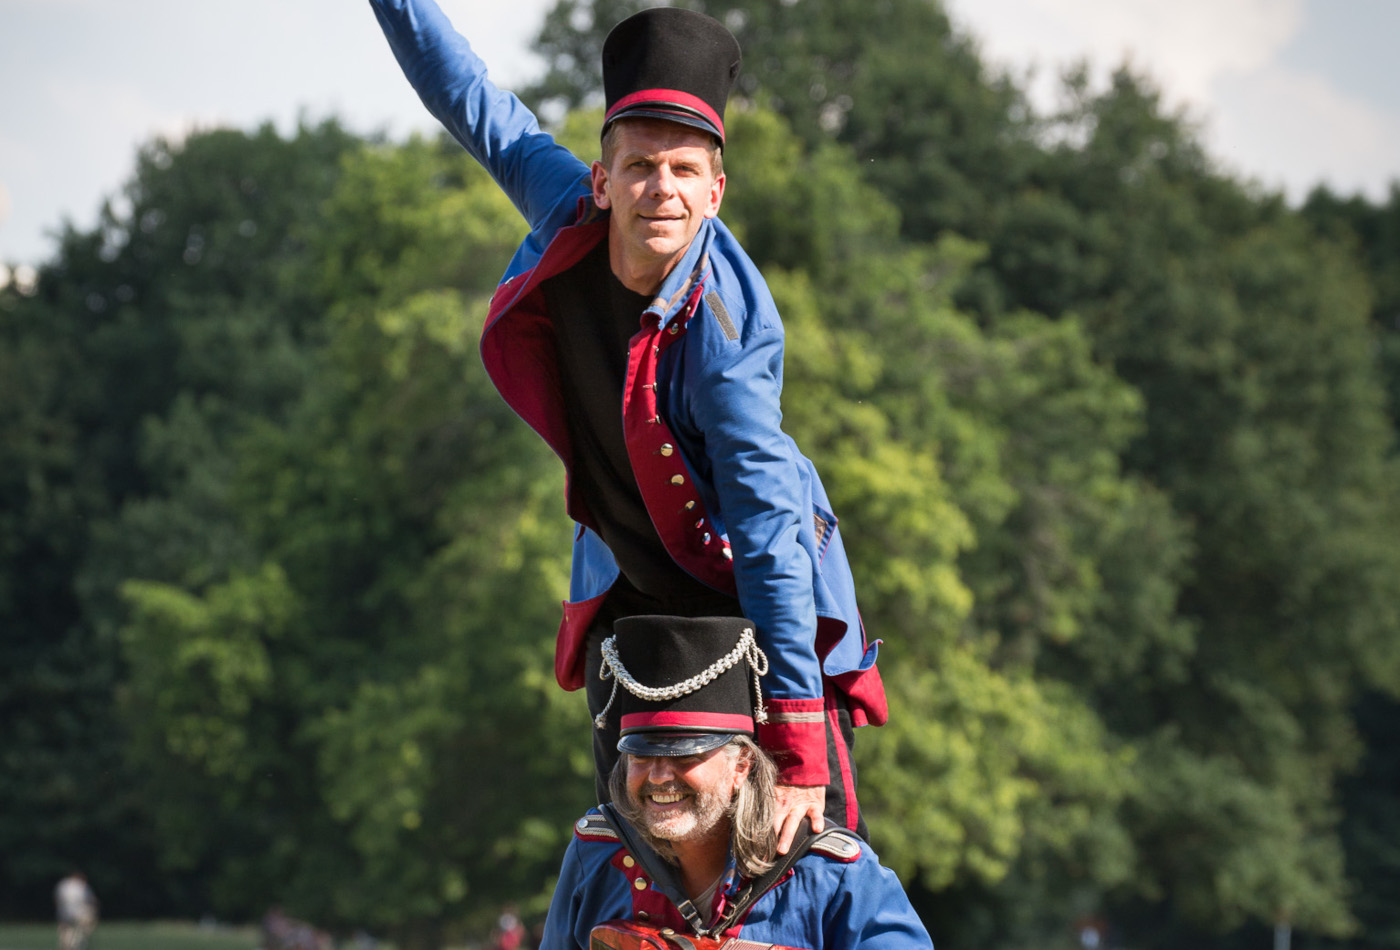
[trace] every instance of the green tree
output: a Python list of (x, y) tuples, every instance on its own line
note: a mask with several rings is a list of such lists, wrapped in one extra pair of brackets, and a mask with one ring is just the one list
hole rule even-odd
[[(107, 208), (93, 232), (64, 231), (54, 260), (41, 268), (36, 293), (26, 298), (7, 289), (0, 309), (1, 423), (5, 431), (0, 576), (1, 709), (8, 726), (0, 737), (3, 861), (5, 907), (27, 916), (47, 914), (53, 879), (74, 864), (85, 866), (111, 913), (150, 913), (178, 902), (191, 910), (202, 905), (196, 881), (158, 873), (149, 840), (150, 817), (122, 752), (127, 736), (112, 706), (124, 673), (114, 633), (122, 615), (116, 589), (126, 570), (165, 576), (238, 559), (206, 515), (218, 502), (218, 472), (194, 465), (212, 430), (228, 427), (243, 402), (264, 412), (288, 391), (298, 330), (273, 316), (283, 304), (296, 312), (295, 281), (281, 284), (303, 246), (296, 231), (326, 192), (349, 136), (330, 122), (284, 142), (269, 127), (252, 134), (221, 131), (192, 136), (178, 149), (157, 141), (142, 152), (122, 204)], [(160, 501), (171, 485), (198, 475), (199, 492), (178, 510)], [(243, 319), (222, 324), (217, 316), (236, 300)]]
[(513, 208), (480, 170), (454, 148), (418, 142), (358, 151), (341, 165), (337, 188), (321, 205), (307, 285), (321, 312), (311, 367), (287, 411), (251, 419), (216, 446), (227, 470), (227, 526), (255, 564), (214, 577), (133, 581), (123, 587), (132, 612), (121, 637), (133, 673), (128, 711), (152, 788), (166, 804), (161, 826), (171, 867), (203, 870), (220, 911), (248, 915), (276, 900), (315, 920), (381, 929), (406, 948), (437, 947), (446, 932), (508, 900), (539, 894), (588, 795), (587, 722), (580, 705), (554, 686), (550, 656), (556, 606), (566, 592), (568, 526), (558, 503), (563, 484), (549, 454), (492, 392), (473, 347), (496, 275), (524, 230)]
[[(695, 9), (720, 19), (734, 32), (746, 54), (735, 95), (781, 114), (807, 149), (834, 142), (850, 147), (863, 176), (899, 208), (902, 235), (929, 242), (946, 229), (979, 240), (987, 233), (1003, 194), (1019, 188), (1037, 156), (1029, 110), (1017, 85), (983, 66), (974, 39), (956, 32), (937, 0), (875, 0), (871, 2), (766, 2), (762, 0), (691, 0), (669, 4)], [(557, 0), (533, 46), (548, 64), (544, 79), (522, 91), (523, 99), (551, 114), (561, 105), (570, 107), (601, 100), (600, 48), (609, 29), (627, 15), (651, 4), (635, 0)]]
[(1400, 262), (1400, 184), (1392, 182), (1386, 203), (1377, 205), (1360, 195), (1341, 197), (1322, 186), (1310, 193), (1301, 210), (1303, 215), (1323, 237), (1343, 244), (1354, 252), (1364, 264), (1370, 282), (1372, 295), (1371, 315), (1380, 343), (1380, 361), (1382, 377), (1388, 392), (1390, 417), (1400, 429)]
[[(809, 147), (832, 142), (851, 147), (860, 176), (899, 207), (901, 235), (928, 240), (950, 231), (984, 242), (987, 251), (953, 298), (996, 338), (1037, 312), (1078, 328), (1087, 366), (1107, 365), (1142, 397), (1141, 414), (1112, 404), (1133, 394), (1100, 388), (1110, 428), (1100, 446), (1058, 456), (1038, 436), (1063, 440), (1072, 427), (1037, 415), (1046, 403), (1034, 372), (1018, 373), (1009, 384), (1002, 493), (986, 494), (987, 482), (952, 503), (970, 518), (977, 541), (960, 556), (958, 580), (973, 594), (970, 616), (995, 636), (989, 663), (1029, 662), (1040, 685), (1059, 682), (1100, 714), (1116, 740), (1133, 747), (1134, 788), (1121, 814), (1138, 852), (1141, 893), (1183, 920), (1216, 930), (1254, 920), (1340, 934), (1351, 925), (1341, 867), (1335, 782), (1357, 759), (1350, 701), (1369, 685), (1395, 689), (1393, 564), (1396, 512), (1387, 457), (1391, 444), (1371, 356), (1367, 284), (1339, 240), (1316, 242), (1282, 201), (1217, 173), (1186, 118), (1167, 112), (1149, 82), (1123, 70), (1103, 92), (1090, 90), (1084, 70), (1067, 76), (1063, 113), (1032, 116), (1013, 81), (990, 75), (935, 2), (885, 0), (873, 14), (868, 3), (704, 4), (739, 34), (749, 55), (740, 93), (777, 109)], [(539, 47), (568, 66), (550, 77), (595, 95), (597, 78), (586, 71), (619, 7), (566, 0), (558, 5)], [(1384, 268), (1388, 219), (1329, 209), (1319, 198), (1313, 218), (1346, 219)], [(899, 287), (890, 272), (867, 266), (865, 281)], [(839, 312), (829, 281), (822, 281), (822, 310)], [(1097, 491), (1063, 493), (1109, 475)], [(795, 174), (778, 186), (806, 195)], [(829, 258), (819, 273), (840, 274)]]
[[(998, 881), (1030, 853), (1039, 856), (1042, 885), (1064, 874), (1103, 886), (1122, 881), (1132, 851), (1114, 810), (1132, 784), (1131, 751), (1107, 736), (1094, 711), (1070, 689), (1032, 677), (1042, 645), (1116, 635), (1142, 654), (1177, 654), (1191, 643), (1171, 617), (1183, 550), (1180, 531), (1161, 496), (1122, 475), (1116, 459), (1141, 426), (1141, 402), (1091, 357), (1089, 342), (1077, 326), (1021, 313), (987, 332), (957, 310), (953, 298), (981, 256), (978, 248), (951, 238), (934, 247), (903, 245), (896, 211), (862, 182), (848, 150), (831, 144), (809, 152), (770, 115), (740, 110), (731, 119), (726, 216), (762, 265), (788, 326), (786, 423), (819, 464), (844, 524), (869, 635), (886, 639), (882, 669), (894, 708), (890, 725), (858, 735), (862, 794), (881, 853), (912, 881), (937, 890), (956, 880)], [(1144, 535), (1160, 542), (1148, 550), (1133, 549)], [(902, 834), (886, 839), (880, 827), (899, 827)]]
[[(1039, 177), (1040, 190), (1013, 198), (993, 241), (980, 302), (992, 312), (1016, 305), (1077, 312), (1103, 355), (1146, 397), (1147, 425), (1124, 459), (1161, 488), (1193, 527), (1191, 572), (1182, 590), (1179, 618), (1198, 634), (1195, 652), (1145, 681), (1134, 676), (1132, 696), (1115, 696), (1122, 685), (1083, 680), (1120, 735), (1141, 737), (1143, 793), (1131, 811), (1135, 837), (1143, 845), (1146, 893), (1196, 923), (1221, 930), (1251, 919), (1343, 934), (1350, 925), (1338, 837), (1335, 780), (1356, 761), (1350, 702), (1368, 684), (1394, 689), (1392, 562), (1396, 511), (1386, 457), (1390, 440), (1373, 369), (1363, 281), (1345, 254), (1311, 239), (1282, 203), (1215, 174), (1182, 120), (1166, 115), (1144, 81), (1119, 73), (1109, 91), (1094, 95), (1074, 76), (1068, 88), (1079, 104), (1068, 111)], [(1066, 658), (1085, 659), (1072, 644)]]

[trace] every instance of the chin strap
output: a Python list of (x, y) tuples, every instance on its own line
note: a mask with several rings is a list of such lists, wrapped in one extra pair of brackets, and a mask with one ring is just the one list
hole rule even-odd
[(713, 926), (707, 926), (701, 912), (687, 897), (676, 869), (642, 841), (634, 829), (611, 804), (602, 804), (600, 811), (628, 852), (651, 878), (654, 886), (673, 903), (697, 936), (706, 937), (721, 933), (741, 920), (754, 903), (766, 893), (820, 840), (843, 830), (833, 828), (816, 835), (810, 832), (810, 820), (803, 818), (788, 854), (776, 856), (776, 864), (765, 873), (750, 881), (734, 902)]

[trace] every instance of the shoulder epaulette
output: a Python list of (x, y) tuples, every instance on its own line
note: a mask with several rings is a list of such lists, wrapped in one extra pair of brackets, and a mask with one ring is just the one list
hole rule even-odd
[(860, 839), (852, 833), (843, 829), (837, 829), (823, 835), (811, 845), (811, 850), (831, 858), (845, 862), (855, 861), (860, 856), (862, 843)]
[(739, 339), (739, 331), (733, 319), (716, 291), (712, 290), (705, 295), (704, 300), (709, 305), (711, 312), (720, 326), (725, 338), (732, 341)]
[(587, 814), (576, 822), (574, 830), (575, 836), (581, 840), (592, 841), (617, 841), (618, 837), (616, 832), (610, 827), (606, 819), (600, 814)]

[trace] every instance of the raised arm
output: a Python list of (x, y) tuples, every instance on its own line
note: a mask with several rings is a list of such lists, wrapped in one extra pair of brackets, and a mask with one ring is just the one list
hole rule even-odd
[(433, 0), (369, 0), (402, 71), (428, 109), (489, 173), (535, 230), (545, 226), (553, 215), (572, 214), (571, 199), (587, 187), (588, 167), (541, 130), (533, 113), (514, 95), (496, 87), (487, 76), (486, 66)]
[(800, 538), (802, 522), (812, 516), (803, 496), (800, 458), (794, 444), (782, 431), (779, 403), (783, 355), (783, 331), (777, 324), (748, 333), (741, 348), (708, 364), (691, 411), (704, 434), (716, 492), (729, 534), (737, 592), (745, 616), (754, 621), (771, 669), (763, 681), (769, 723), (759, 726), (759, 741), (779, 763), (778, 816), (779, 852), (787, 852), (803, 816), (809, 819), (815, 832), (824, 828), (825, 787), (829, 781), (822, 673), (815, 646), (817, 621), (813, 590), (814, 565)]

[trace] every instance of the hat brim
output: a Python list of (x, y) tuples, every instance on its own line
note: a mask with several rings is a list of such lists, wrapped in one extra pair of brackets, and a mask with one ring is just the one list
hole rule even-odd
[(607, 119), (602, 130), (604, 134), (611, 125), (621, 119), (645, 118), (666, 121), (691, 127), (714, 136), (720, 145), (724, 145), (724, 135), (713, 123), (703, 117), (682, 111), (667, 109), (663, 106), (651, 107), (635, 107), (621, 111)]
[(733, 733), (685, 733), (663, 732), (634, 732), (620, 737), (617, 751), (630, 755), (646, 757), (681, 757), (703, 754), (725, 745), (737, 736)]

